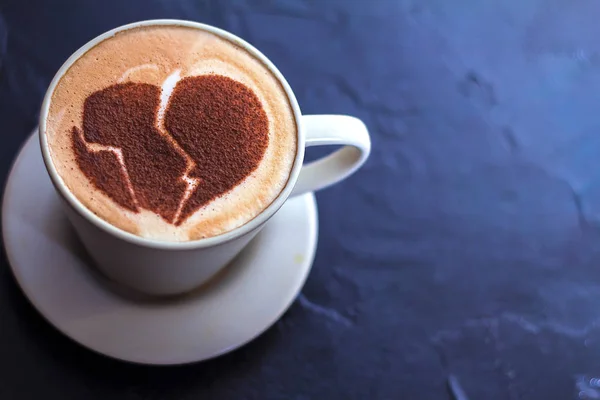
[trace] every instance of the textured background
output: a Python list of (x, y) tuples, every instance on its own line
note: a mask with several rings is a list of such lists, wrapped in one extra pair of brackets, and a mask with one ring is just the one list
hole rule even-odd
[[(345, 182), (318, 194), (321, 228), (315, 266), (300, 297), (280, 322), (250, 345), (216, 360), (188, 367), (152, 368), (126, 365), (92, 354), (59, 335), (27, 304), (10, 275), (4, 256), (0, 265), (0, 399), (34, 399), (55, 396), (71, 399), (449, 399), (448, 378), (454, 376), (470, 399), (594, 399), (595, 374), (600, 374), (600, 117), (600, 3), (596, 0), (474, 0), (104, 1), (0, 1), (0, 162), (0, 183), (4, 183), (12, 158), (33, 127), (46, 86), (59, 66), (75, 49), (104, 30), (135, 20), (164, 17), (185, 18), (213, 24), (242, 36), (269, 56), (288, 79), (305, 113), (344, 113), (361, 117), (371, 130), (373, 155), (361, 171)], [(8, 33), (5, 47), (3, 24)]]

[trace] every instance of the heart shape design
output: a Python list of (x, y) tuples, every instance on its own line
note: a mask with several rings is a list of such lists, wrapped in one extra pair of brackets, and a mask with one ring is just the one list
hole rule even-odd
[(253, 91), (238, 81), (219, 75), (205, 75), (184, 78), (177, 83), (164, 110), (164, 115), (160, 115), (161, 88), (150, 84), (138, 83), (115, 84), (91, 94), (84, 102), (82, 130), (76, 127), (72, 129), (73, 148), (78, 166), (95, 187), (121, 206), (134, 212), (146, 209), (154, 212), (170, 223), (179, 225), (205, 204), (235, 187), (258, 167), (268, 145), (268, 119), (260, 101)]

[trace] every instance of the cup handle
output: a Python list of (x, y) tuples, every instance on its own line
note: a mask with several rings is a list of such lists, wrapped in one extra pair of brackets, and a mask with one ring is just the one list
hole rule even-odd
[(343, 145), (344, 147), (321, 159), (308, 163), (303, 166), (291, 195), (294, 196), (322, 189), (343, 180), (353, 173), (364, 164), (370, 152), (371, 144), (368, 131), (364, 123), (355, 117), (340, 115), (306, 115), (301, 118), (306, 137), (306, 147), (325, 145)]

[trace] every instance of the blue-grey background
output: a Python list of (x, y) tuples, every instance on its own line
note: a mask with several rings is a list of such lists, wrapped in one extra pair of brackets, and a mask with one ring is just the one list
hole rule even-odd
[(30, 307), (14, 283), (3, 255), (0, 259), (0, 399), (33, 399), (56, 397), (71, 399), (450, 399), (448, 377), (456, 378), (469, 399), (600, 399), (590, 379), (600, 373), (600, 2), (596, 0), (423, 0), (154, 1), (0, 0), (0, 184), (4, 183), (12, 159), (34, 126), (43, 94), (55, 71), (75, 49), (100, 33), (121, 24), (148, 18), (185, 18), (212, 24), (242, 36), (269, 56), (289, 80), (304, 113), (343, 113), (361, 117), (370, 129), (374, 152), (363, 169), (345, 182), (319, 193), (320, 237), (314, 268), (297, 302), (275, 326), (250, 345), (216, 360), (186, 367), (154, 368), (126, 365), (91, 353), (59, 335)]

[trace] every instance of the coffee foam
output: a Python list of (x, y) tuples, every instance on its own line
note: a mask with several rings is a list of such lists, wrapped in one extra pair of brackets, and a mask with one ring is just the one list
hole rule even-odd
[[(156, 125), (161, 133), (165, 136), (171, 138), (171, 136), (167, 131), (164, 124), (165, 111), (174, 89), (181, 78), (180, 74), (181, 70), (177, 70), (166, 78), (162, 85), (162, 87), (159, 110), (158, 109)], [(186, 160), (186, 169), (180, 179), (185, 182), (187, 187), (185, 193), (175, 214), (174, 220), (178, 219), (185, 204), (194, 190), (200, 183), (198, 179), (190, 176), (190, 173), (194, 167), (194, 163), (190, 156), (183, 150), (175, 140), (171, 140), (171, 142), (184, 157)]]
[[(52, 160), (66, 186), (83, 204), (100, 217), (115, 226), (140, 236), (163, 240), (185, 241), (218, 235), (242, 225), (255, 217), (275, 199), (287, 182), (296, 153), (297, 135), (293, 111), (283, 87), (266, 66), (243, 49), (211, 33), (193, 28), (173, 26), (154, 26), (134, 29), (119, 33), (95, 46), (73, 64), (60, 80), (53, 93), (46, 123), (46, 131)], [(162, 88), (159, 107), (156, 119), (156, 127), (186, 159), (186, 170), (180, 179), (187, 185), (186, 196), (199, 184), (198, 179), (188, 175), (195, 163), (169, 134), (164, 127), (165, 111), (174, 88), (183, 78), (210, 74), (221, 75), (242, 83), (257, 96), (268, 119), (268, 145), (257, 168), (233, 189), (205, 204), (178, 226), (168, 222), (153, 212), (143, 209), (135, 212), (120, 206), (92, 183), (77, 164), (71, 140), (72, 127), (82, 127), (84, 101), (92, 93), (118, 83), (148, 83)], [(95, 143), (86, 143), (89, 152), (111, 152), (124, 169), (123, 156), (120, 149)], [(181, 213), (184, 198), (177, 212)]]

